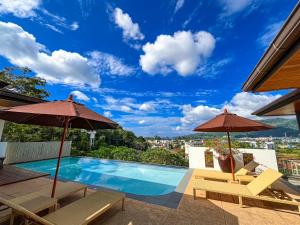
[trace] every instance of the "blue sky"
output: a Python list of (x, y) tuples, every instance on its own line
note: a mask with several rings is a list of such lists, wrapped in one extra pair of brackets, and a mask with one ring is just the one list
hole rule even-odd
[(191, 133), (194, 127), (218, 114), (226, 107), (231, 111), (250, 118), (253, 111), (279, 97), (283, 93), (265, 93), (259, 94), (243, 93), (240, 88), (297, 2), (296, 0), (235, 0), (195, 1), (191, 0), (113, 1), (79, 0), (0, 0), (0, 68), (14, 65), (27, 66), (33, 70), (32, 75), (42, 77), (48, 81), (47, 88), (51, 94), (49, 100), (64, 99), (72, 92), (77, 100), (98, 112), (107, 116), (138, 135), (149, 136), (157, 135), (164, 136), (176, 136)]

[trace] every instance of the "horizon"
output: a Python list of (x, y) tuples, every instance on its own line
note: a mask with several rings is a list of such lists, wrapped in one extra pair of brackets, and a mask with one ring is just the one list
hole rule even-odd
[(256, 94), (242, 92), (241, 87), (285, 21), (296, 4), (297, 0), (288, 1), (270, 0), (265, 1), (253, 0), (234, 1), (230, 0), (220, 0), (212, 2), (179, 0), (161, 1), (100, 1), (80, 0), (74, 1), (16, 0), (12, 2), (0, 0), (0, 65), (1, 69), (11, 66), (27, 66), (33, 71), (31, 75), (43, 78), (47, 81), (46, 89), (52, 94), (47, 100), (66, 99), (71, 93), (80, 102), (99, 113), (119, 123), (124, 129), (132, 131), (138, 136), (151, 137), (155, 136), (172, 137), (194, 134), (193, 128), (222, 112), (225, 107), (231, 112), (253, 119), (260, 119), (250, 114), (283, 94), (287, 91)]

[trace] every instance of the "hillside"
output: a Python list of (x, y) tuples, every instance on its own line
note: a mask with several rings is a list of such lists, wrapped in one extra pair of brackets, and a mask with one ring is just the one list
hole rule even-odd
[[(274, 129), (263, 131), (256, 132), (236, 133), (231, 134), (235, 137), (271, 137), (269, 136), (278, 137), (284, 137), (286, 133), (287, 137), (295, 137), (299, 136), (298, 126), (296, 120), (297, 119), (291, 119), (276, 118), (272, 119), (268, 119), (262, 120), (259, 121), (270, 125), (275, 127)], [(190, 138), (205, 137), (209, 138), (210, 137), (222, 136), (225, 134), (221, 133), (197, 133), (185, 136), (185, 138)]]

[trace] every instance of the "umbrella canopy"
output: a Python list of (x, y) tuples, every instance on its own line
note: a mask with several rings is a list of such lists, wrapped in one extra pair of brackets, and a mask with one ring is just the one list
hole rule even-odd
[(83, 105), (72, 100), (72, 95), (67, 100), (61, 101), (46, 102), (37, 104), (32, 104), (14, 107), (2, 110), (0, 110), (0, 117), (1, 119), (17, 123), (26, 124), (60, 127), (64, 127), (64, 118), (69, 116), (70, 120), (69, 123), (71, 128), (78, 128), (90, 130), (103, 129), (115, 128), (119, 125), (111, 120), (87, 108)]
[(218, 115), (214, 118), (198, 126), (194, 129), (194, 131), (205, 132), (226, 132), (227, 134), (229, 150), (229, 153), (231, 165), (231, 170), (233, 178), (233, 180), (235, 180), (234, 171), (234, 167), (232, 151), (231, 147), (230, 132), (240, 132), (259, 131), (263, 130), (272, 129), (273, 127), (266, 124), (262, 123), (256, 121), (241, 117), (235, 114), (231, 113), (228, 112), (227, 109), (224, 109), (224, 113)]
[(0, 119), (1, 119), (17, 123), (49, 126), (62, 127), (64, 128), (62, 133), (55, 175), (53, 185), (51, 197), (54, 197), (60, 163), (64, 141), (69, 127), (75, 128), (79, 128), (91, 130), (102, 129), (113, 129), (118, 127), (118, 124), (111, 120), (105, 117), (100, 115), (81, 104), (74, 102), (72, 95), (65, 101), (57, 101), (41, 103), (29, 105), (19, 106), (6, 109), (0, 110)]
[(241, 132), (258, 131), (270, 129), (274, 128), (273, 127), (266, 124), (262, 123), (242, 117), (232, 113), (229, 113), (225, 108), (224, 113), (223, 113), (208, 121), (200, 125), (194, 129), (194, 131), (211, 132)]

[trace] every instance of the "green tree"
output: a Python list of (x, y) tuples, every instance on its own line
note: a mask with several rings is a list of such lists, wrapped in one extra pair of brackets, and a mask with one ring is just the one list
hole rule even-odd
[(9, 83), (9, 85), (5, 88), (13, 90), (18, 93), (33, 97), (44, 99), (50, 95), (48, 91), (45, 88), (46, 82), (44, 79), (30, 75), (32, 72), (29, 68), (25, 67), (8, 67), (0, 71), (0, 79)]
[(135, 149), (124, 147), (114, 147), (112, 151), (113, 159), (119, 160), (132, 161), (140, 161), (139, 154)]
[(176, 153), (173, 153), (165, 149), (152, 149), (141, 153), (141, 160), (142, 162), (159, 164), (168, 165), (183, 166), (187, 166), (188, 164), (187, 160), (181, 155)]

